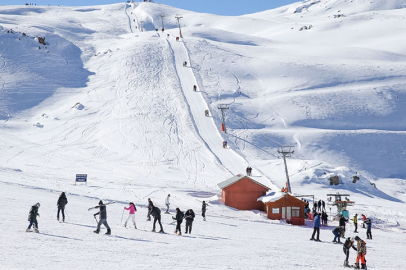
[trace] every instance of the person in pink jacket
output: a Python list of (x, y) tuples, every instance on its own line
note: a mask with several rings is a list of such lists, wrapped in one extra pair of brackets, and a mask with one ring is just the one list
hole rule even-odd
[(124, 225), (124, 227), (126, 227), (128, 220), (131, 218), (133, 222), (135, 229), (137, 229), (136, 224), (135, 217), (135, 213), (137, 210), (134, 204), (135, 203), (130, 202), (128, 208), (124, 207), (125, 210), (129, 210), (129, 215)]

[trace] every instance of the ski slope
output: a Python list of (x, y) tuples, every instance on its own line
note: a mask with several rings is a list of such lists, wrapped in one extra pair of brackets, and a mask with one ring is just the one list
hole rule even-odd
[[(293, 193), (314, 195), (316, 200), (327, 200), (326, 194), (338, 192), (349, 193), (356, 204), (349, 209), (351, 215), (364, 213), (373, 220), (373, 240), (367, 240), (369, 269), (396, 269), (402, 266), (406, 227), (405, 196), (405, 83), (406, 51), (401, 33), (405, 31), (405, 2), (400, 0), (352, 1), (324, 0), (300, 2), (280, 8), (242, 16), (226, 17), (187, 11), (156, 3), (140, 3), (82, 7), (24, 6), (0, 6), (0, 23), (0, 203), (3, 207), (0, 231), (4, 232), (0, 262), (4, 269), (53, 269), (57, 267), (84, 269), (159, 269), (266, 269), (341, 269), (344, 258), (341, 245), (332, 244), (332, 230), (339, 224), (332, 220), (321, 231), (322, 244), (311, 241), (312, 221), (301, 227), (290, 226), (283, 221), (271, 221), (261, 211), (238, 211), (224, 205), (219, 199), (218, 183), (244, 171), (247, 166), (254, 167), (253, 178), (278, 191), (286, 183), (284, 164), (277, 151), (281, 145), (293, 145), (295, 152), (287, 161)], [(148, 197), (163, 210), (166, 195), (171, 193), (171, 215), (163, 215), (164, 235), (151, 233), (152, 223), (145, 221)], [(89, 208), (97, 204), (100, 199), (118, 202), (108, 206), (108, 220), (114, 235), (94, 235), (95, 221)], [(177, 206), (183, 211), (192, 208), (196, 214), (192, 235), (175, 236), (171, 217)], [(41, 203), (39, 223), (40, 234), (25, 233), (29, 208), (37, 202)], [(68, 194), (67, 223), (57, 223), (55, 205), (61, 190)], [(122, 210), (132, 200), (137, 206), (137, 230), (122, 227), (127, 213)], [(220, 103), (231, 107), (226, 113), (227, 134), (220, 131), (221, 121)], [(74, 180), (77, 173), (88, 173), (89, 183), (75, 185)], [(202, 221), (200, 208), (203, 200), (209, 203), (206, 222)], [(181, 24), (183, 36), (178, 42), (177, 14), (182, 14)], [(329, 186), (329, 176), (340, 176), (341, 185)], [(347, 236), (354, 236), (353, 224), (349, 221)], [(46, 37), (46, 45), (38, 44), (37, 36)], [(355, 171), (362, 179), (353, 185)], [(161, 33), (162, 13), (166, 30)], [(365, 230), (360, 229), (359, 237), (365, 239)], [(328, 208), (328, 215), (333, 216), (336, 209)], [(224, 140), (228, 141), (229, 149), (221, 147)], [(350, 263), (354, 262), (355, 253), (350, 252)], [(205, 110), (210, 110), (210, 118), (204, 115)]]

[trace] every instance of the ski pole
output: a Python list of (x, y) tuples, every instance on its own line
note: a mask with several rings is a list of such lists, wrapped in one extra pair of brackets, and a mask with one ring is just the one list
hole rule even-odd
[(125, 209), (123, 209), (122, 216), (121, 220), (120, 225), (122, 225), (123, 216)]
[(97, 225), (98, 223), (98, 221), (95, 215), (94, 218), (95, 218)]

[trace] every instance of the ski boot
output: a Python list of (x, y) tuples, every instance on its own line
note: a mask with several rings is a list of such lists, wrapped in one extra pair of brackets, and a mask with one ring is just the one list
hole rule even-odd
[(175, 229), (174, 233), (177, 234), (177, 231)]
[(26, 232), (30, 232), (30, 229), (28, 228), (27, 227)]
[(344, 261), (343, 265), (344, 267), (348, 267), (351, 268), (351, 267), (348, 262), (349, 261)]
[(126, 229), (127, 222), (125, 222), (124, 226)]
[(136, 224), (134, 224), (135, 229), (137, 229)]
[(164, 233), (164, 231), (162, 229), (158, 232), (160, 233)]
[(355, 263), (353, 267), (355, 269), (360, 269), (359, 264), (360, 263)]
[(99, 234), (99, 232), (100, 231), (97, 230), (93, 231), (94, 233)]
[(181, 236), (182, 236), (182, 233), (180, 231), (178, 235)]
[(361, 269), (366, 269), (366, 264), (361, 264)]
[(152, 231), (152, 232), (156, 232), (154, 228)]
[(62, 221), (65, 222), (65, 218), (64, 217)]
[(59, 217), (57, 217), (57, 221), (59, 221)]
[(108, 235), (111, 235), (111, 230), (107, 230), (108, 231), (104, 234)]

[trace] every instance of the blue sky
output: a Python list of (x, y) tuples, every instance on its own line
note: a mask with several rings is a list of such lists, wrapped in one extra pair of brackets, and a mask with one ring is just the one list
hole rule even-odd
[[(171, 6), (203, 13), (209, 13), (221, 15), (238, 15), (247, 14), (274, 8), (300, 1), (298, 0), (248, 0), (242, 1), (244, 0), (154, 0), (154, 2), (169, 5)], [(38, 5), (63, 5), (76, 6), (93, 5), (108, 4), (124, 2), (125, 1), (109, 0), (43, 0), (0, 0), (1, 5), (19, 5), (27, 3), (35, 3)], [(135, 0), (138, 2), (141, 0)]]

